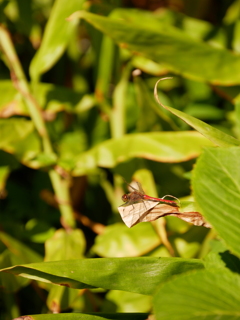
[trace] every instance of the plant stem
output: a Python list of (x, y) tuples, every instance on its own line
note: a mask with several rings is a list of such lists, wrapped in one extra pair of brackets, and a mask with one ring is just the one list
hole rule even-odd
[[(50, 154), (54, 153), (45, 123), (42, 114), (41, 110), (36, 100), (32, 94), (27, 80), (17, 55), (13, 44), (10, 36), (8, 32), (4, 27), (0, 25), (0, 41), (1, 49), (4, 53), (7, 59), (7, 63), (10, 70), (12, 79), (14, 84), (16, 88), (21, 94), (26, 104), (31, 118), (39, 135), (42, 140), (43, 149), (44, 153)], [(62, 222), (63, 226), (67, 228), (71, 228), (75, 227), (75, 223), (73, 210), (71, 204), (69, 192), (67, 183), (63, 180), (58, 172), (53, 169), (50, 169), (49, 172), (50, 179), (54, 190), (62, 217)]]

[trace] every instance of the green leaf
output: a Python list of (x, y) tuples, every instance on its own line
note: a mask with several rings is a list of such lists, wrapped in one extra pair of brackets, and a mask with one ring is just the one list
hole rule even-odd
[(45, 248), (46, 252), (45, 261), (53, 261), (67, 259), (77, 259), (82, 258), (85, 251), (86, 243), (85, 238), (83, 232), (79, 229), (71, 230), (67, 232), (67, 231), (63, 229), (58, 229), (55, 233), (52, 238), (48, 239), (45, 244)]
[(229, 135), (209, 125), (204, 122), (193, 117), (183, 112), (173, 108), (164, 106), (164, 108), (168, 110), (180, 118), (208, 139), (218, 146), (225, 147), (237, 145), (239, 146), (240, 145), (240, 141)]
[(11, 171), (10, 166), (8, 165), (4, 166), (0, 166), (0, 193), (5, 189), (6, 181)]
[(70, 14), (77, 10), (81, 9), (81, 8), (85, 0), (74, 0), (70, 1), (64, 0), (57, 0), (53, 5), (49, 19), (45, 29), (44, 35), (40, 49), (37, 52), (31, 63), (30, 68), (30, 74), (32, 80), (38, 80), (39, 76), (51, 68), (61, 56), (65, 50), (67, 45), (76, 26), (76, 21), (69, 22), (66, 19)]
[(9, 235), (1, 231), (0, 234), (0, 241), (16, 256), (21, 259), (21, 263), (25, 263), (38, 262), (42, 261), (42, 258), (38, 253), (31, 249), (27, 246)]
[(1, 134), (0, 149), (12, 154), (20, 161), (26, 164), (26, 165), (30, 165), (30, 160), (34, 158), (40, 151), (41, 145), (40, 147), (40, 142), (39, 138), (35, 132), (34, 127), (32, 121), (27, 120), (20, 118), (11, 118), (7, 119), (0, 119), (0, 130)]
[(209, 141), (196, 132), (190, 131), (188, 132), (161, 132), (145, 133), (129, 134), (117, 139), (111, 139), (99, 144), (90, 150), (79, 155), (73, 174), (76, 176), (81, 175), (96, 168), (97, 166), (111, 168), (117, 165), (118, 163), (126, 161), (134, 157), (144, 158), (162, 162), (180, 162), (189, 160), (196, 157), (201, 153), (202, 147), (212, 145)]
[(35, 131), (32, 121), (27, 120), (22, 118), (11, 118), (7, 119), (0, 119), (0, 133), (1, 131), (0, 149), (14, 155), (20, 162), (29, 167), (34, 168), (45, 167), (56, 163), (56, 155), (53, 153), (41, 153), (41, 145), (39, 137)]
[(49, 292), (47, 299), (47, 305), (49, 309), (50, 310), (55, 313), (59, 313), (63, 310), (65, 310), (69, 308), (74, 301), (80, 295), (78, 290), (76, 290), (69, 288), (61, 286), (52, 286)]
[(233, 146), (237, 145), (238, 147), (240, 145), (240, 141), (229, 135), (207, 124), (202, 121), (195, 118), (183, 112), (178, 110), (171, 107), (166, 106), (161, 103), (158, 97), (157, 88), (158, 83), (163, 80), (172, 79), (170, 78), (162, 78), (156, 82), (154, 90), (154, 94), (155, 98), (159, 105), (174, 114), (180, 118), (204, 136), (215, 144), (215, 145), (224, 147)]
[(240, 256), (240, 250), (239, 246), (240, 240), (240, 236), (239, 232), (240, 226), (240, 168), (239, 166), (240, 150), (237, 146), (230, 148), (211, 148), (205, 149), (203, 154), (199, 159), (193, 173), (193, 187), (194, 195), (200, 211), (223, 239), (229, 249)]
[(232, 271), (238, 273), (240, 273), (240, 259), (234, 255), (230, 253), (222, 242), (222, 241), (217, 240), (213, 240), (210, 242), (210, 246), (212, 249), (207, 255), (204, 259), (206, 269), (219, 267), (220, 268), (226, 268), (226, 267)]
[(114, 18), (108, 18), (82, 11), (73, 14), (69, 19), (83, 18), (95, 27), (112, 38), (117, 43), (121, 46), (130, 50), (136, 55), (141, 55), (156, 62), (165, 63), (170, 70), (196, 80), (203, 81), (207, 81), (214, 84), (231, 85), (240, 83), (240, 76), (237, 72), (233, 73), (232, 70), (238, 70), (240, 67), (240, 57), (225, 49), (221, 49), (213, 47), (206, 43), (196, 40), (189, 36), (184, 32), (170, 25), (166, 26), (164, 22), (158, 22), (157, 27), (148, 22), (150, 19), (142, 19), (142, 16), (138, 15), (138, 24), (127, 20), (122, 16), (115, 13)]
[(0, 147), (1, 149), (5, 149), (6, 151), (11, 152), (14, 150), (13, 144), (20, 141), (24, 139), (34, 130), (34, 126), (32, 122), (21, 118), (11, 118), (9, 119), (0, 119), (0, 130), (1, 134)]
[(114, 290), (110, 290), (106, 295), (106, 300), (103, 305), (103, 311), (105, 310), (109, 310), (117, 312), (148, 312), (151, 310), (152, 306), (152, 297), (150, 296), (142, 295), (135, 293), (126, 292)]
[(240, 308), (239, 310), (240, 300), (239, 292), (240, 288), (240, 279), (239, 275), (232, 273), (228, 270), (216, 269), (215, 270), (209, 271), (204, 270), (180, 276), (162, 285), (156, 294), (153, 301), (154, 305), (154, 310), (157, 320), (178, 320), (207, 319), (211, 320), (218, 319), (238, 319), (240, 314)]
[(141, 258), (105, 258), (93, 259), (71, 260), (29, 264), (11, 267), (0, 270), (2, 272), (8, 272), (28, 278), (69, 287), (81, 289), (96, 287), (107, 289), (128, 291), (142, 294), (151, 295), (159, 284), (166, 281), (173, 276), (182, 273), (192, 270), (203, 268), (203, 262), (195, 259), (167, 258), (153, 258), (143, 257)]
[[(4, 232), (0, 232), (0, 240), (7, 248), (0, 256), (0, 267), (5, 268), (17, 264), (42, 261), (42, 257), (37, 253), (19, 241), (13, 238)], [(1, 286), (10, 292), (16, 291), (22, 287), (28, 285), (29, 281), (18, 279), (11, 274), (5, 274), (7, 275), (0, 274), (0, 280)]]
[[(49, 118), (51, 119), (56, 113), (64, 110), (70, 113), (80, 113), (85, 111), (93, 107), (95, 103), (95, 99), (92, 95), (88, 95), (68, 88), (47, 83), (39, 83), (36, 90), (34, 94), (39, 105), (44, 111), (44, 117), (48, 119)], [(0, 94), (1, 98), (0, 105), (0, 118), (7, 118), (13, 115), (20, 115), (29, 116), (29, 113), (19, 93), (10, 80), (2, 80), (0, 83)]]
[[(11, 274), (0, 274), (0, 282), (1, 288), (3, 288), (8, 292), (15, 292), (21, 288), (25, 286), (30, 283), (29, 279), (20, 278), (15, 276)], [(8, 249), (4, 251), (3, 251), (0, 256), (0, 268), (4, 268), (17, 264), (24, 262), (21, 258), (14, 254), (9, 250)]]
[(91, 250), (92, 250), (97, 254), (103, 257), (130, 257), (139, 256), (145, 254), (160, 245), (161, 242), (159, 237), (156, 233), (153, 227), (150, 223), (146, 223), (138, 224), (135, 228), (129, 229), (122, 223), (117, 223), (110, 226), (105, 227), (104, 233), (97, 236), (95, 240), (95, 243)]
[(77, 313), (73, 313), (51, 314), (31, 315), (31, 320), (61, 320), (114, 320), (146, 320), (149, 314), (145, 313), (93, 313)]

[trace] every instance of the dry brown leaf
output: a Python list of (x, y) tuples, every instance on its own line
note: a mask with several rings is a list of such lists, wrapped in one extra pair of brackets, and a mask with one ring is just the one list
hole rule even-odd
[(152, 201), (143, 201), (146, 209), (141, 211), (137, 210), (140, 208), (143, 209), (142, 203), (135, 203), (133, 208), (133, 205), (123, 205), (117, 208), (124, 222), (129, 228), (135, 225), (140, 222), (149, 222), (165, 216), (174, 216), (183, 220), (189, 223), (191, 223), (197, 226), (203, 226), (207, 228), (211, 228), (211, 226), (203, 217), (199, 212), (180, 212), (178, 207), (176, 207), (166, 204), (160, 204), (156, 202)]

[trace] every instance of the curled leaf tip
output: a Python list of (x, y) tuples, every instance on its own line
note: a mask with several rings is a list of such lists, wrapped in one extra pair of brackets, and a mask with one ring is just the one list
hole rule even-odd
[(158, 97), (157, 88), (159, 82), (165, 80), (171, 79), (174, 77), (164, 77), (166, 78), (162, 78), (157, 81), (154, 88), (154, 96), (158, 104), (165, 108), (165, 107), (160, 101)]

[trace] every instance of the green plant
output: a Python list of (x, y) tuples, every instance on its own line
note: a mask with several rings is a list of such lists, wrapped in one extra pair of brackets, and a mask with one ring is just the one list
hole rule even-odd
[[(26, 3), (1, 1), (3, 23), (0, 27), (0, 37), (2, 65), (0, 115), (0, 187), (3, 204), (1, 211), (0, 252), (2, 307), (2, 319), (17, 317), (22, 314), (35, 314), (32, 319), (68, 318), (73, 319), (146, 319), (152, 311), (157, 319), (227, 319), (239, 317), (240, 262), (239, 257), (240, 194), (239, 103), (240, 64), (239, 47), (239, 19), (235, 12), (240, 1), (232, 1), (218, 29), (208, 22), (166, 9), (155, 13), (133, 9), (125, 9), (107, 2), (92, 5), (83, 1), (56, 0), (53, 7), (50, 0), (41, 5), (36, 0)], [(207, 220), (213, 226), (213, 230), (192, 226), (176, 218), (160, 219), (153, 223), (142, 223), (129, 230), (121, 221), (117, 210), (123, 191), (122, 176), (129, 182), (132, 176), (143, 183), (147, 193), (156, 196), (159, 191), (192, 200), (195, 207)], [(160, 82), (158, 95), (162, 105), (155, 104), (153, 90), (156, 81), (167, 73), (176, 74), (172, 80)], [(33, 47), (41, 43), (35, 54), (28, 46), (29, 39)], [(142, 75), (130, 75), (135, 68), (141, 69)], [(41, 40), (41, 27), (48, 21)]]

